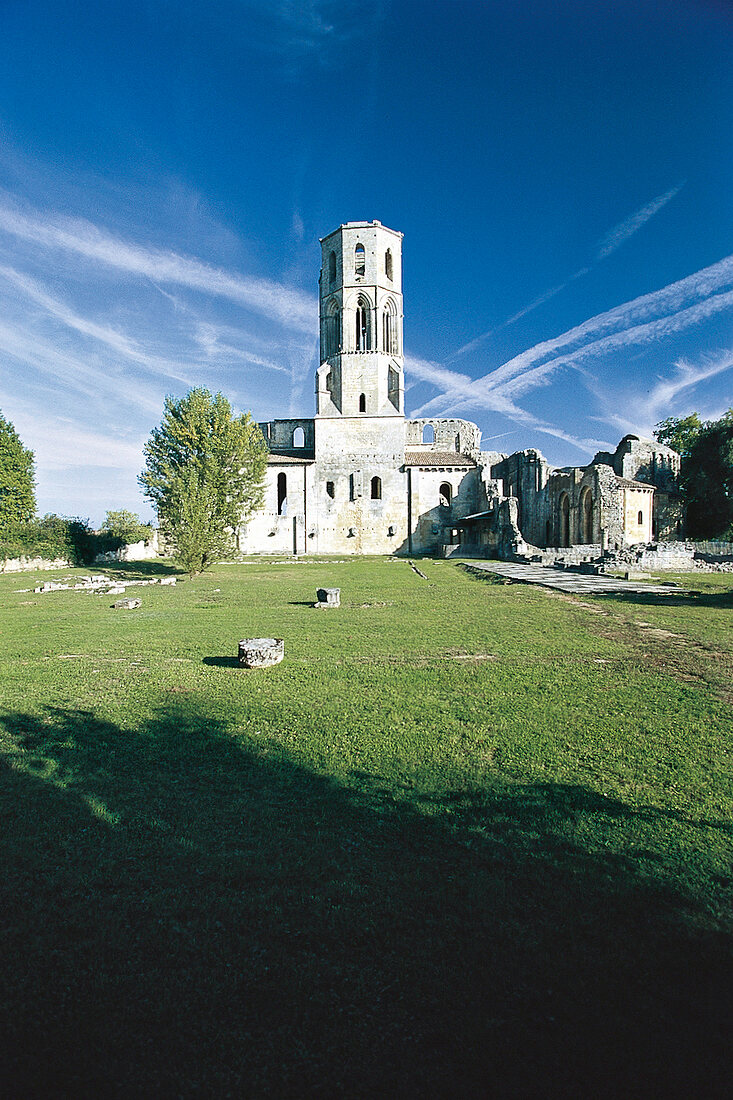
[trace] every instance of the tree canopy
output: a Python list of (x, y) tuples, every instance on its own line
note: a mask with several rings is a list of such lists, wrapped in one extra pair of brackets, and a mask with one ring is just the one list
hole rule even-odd
[(704, 538), (733, 538), (733, 409), (729, 409), (719, 420), (701, 421), (696, 412), (682, 418), (670, 418), (658, 424), (654, 434), (658, 440), (678, 450), (682, 458), (680, 479), (687, 510), (687, 529), (691, 537)]
[(655, 438), (660, 442), (670, 447), (683, 457), (687, 456), (693, 443), (697, 437), (703, 426), (698, 413), (694, 412), (686, 417), (678, 418), (670, 417), (657, 424), (654, 433)]
[(193, 388), (181, 399), (166, 397), (162, 422), (153, 430), (144, 450), (146, 464), (139, 478), (140, 485), (155, 507), (162, 533), (174, 545), (176, 561), (191, 574), (201, 572), (232, 549), (234, 530), (262, 503), (267, 447), (259, 428), (248, 413), (235, 416), (227, 399), (220, 392), (213, 396), (206, 388)]
[(152, 534), (151, 524), (143, 524), (137, 514), (125, 509), (107, 511), (99, 533), (123, 545), (128, 545), (150, 539)]
[(6, 533), (11, 532), (32, 520), (36, 512), (35, 489), (34, 456), (32, 451), (24, 447), (12, 424), (0, 412), (0, 532)]

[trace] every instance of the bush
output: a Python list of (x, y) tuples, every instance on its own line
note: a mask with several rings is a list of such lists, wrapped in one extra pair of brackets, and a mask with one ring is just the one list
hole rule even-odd
[(0, 558), (41, 557), (49, 559), (64, 558), (76, 565), (88, 563), (97, 551), (94, 542), (94, 535), (87, 521), (77, 517), (73, 518), (63, 517), (53, 514), (48, 514), (39, 520), (32, 520), (16, 527), (0, 540)]
[(113, 550), (142, 541), (149, 541), (153, 534), (152, 524), (144, 524), (138, 515), (127, 510), (121, 509), (114, 511), (108, 511), (104, 521), (96, 537), (96, 552), (100, 553)]

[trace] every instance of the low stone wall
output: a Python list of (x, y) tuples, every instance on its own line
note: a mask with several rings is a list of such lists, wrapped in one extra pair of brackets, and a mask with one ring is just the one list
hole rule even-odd
[(159, 551), (157, 537), (148, 542), (143, 541), (123, 546), (116, 550), (109, 551), (96, 555), (93, 559), (93, 564), (110, 564), (116, 562), (127, 562), (149, 560), (161, 556)]
[(578, 565), (582, 563), (597, 560), (602, 555), (602, 548), (600, 544), (579, 544), (567, 547), (530, 548), (529, 559), (545, 566), (553, 566), (558, 560), (570, 565)]
[(29, 557), (21, 556), (20, 558), (0, 560), (0, 573), (10, 573), (40, 571), (44, 571), (71, 567), (71, 563), (65, 559), (46, 559), (39, 557)]
[(652, 544), (642, 549), (641, 554), (637, 559), (639, 566), (644, 570), (653, 570), (689, 571), (694, 568), (694, 546), (690, 543), (680, 542)]

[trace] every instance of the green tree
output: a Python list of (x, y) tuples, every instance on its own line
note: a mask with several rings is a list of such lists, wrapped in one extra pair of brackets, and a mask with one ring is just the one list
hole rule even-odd
[(206, 389), (194, 388), (181, 399), (166, 397), (163, 421), (153, 430), (144, 450), (146, 464), (139, 478), (140, 485), (155, 507), (162, 532), (175, 548), (175, 559), (191, 575), (200, 572), (232, 550), (234, 530), (262, 503), (267, 447), (260, 430), (249, 414), (234, 416), (228, 400), (220, 392), (214, 396)]
[(99, 533), (111, 541), (119, 542), (120, 545), (129, 545), (141, 541), (150, 539), (152, 532), (151, 524), (143, 524), (137, 514), (124, 509), (107, 512)]
[(688, 455), (693, 444), (703, 427), (696, 411), (686, 417), (678, 418), (670, 417), (657, 424), (653, 434), (658, 441), (670, 447), (683, 457)]
[(34, 456), (32, 451), (24, 447), (12, 424), (0, 414), (0, 532), (9, 533), (32, 520), (36, 511), (35, 490)]
[(710, 538), (733, 537), (733, 409), (729, 409), (719, 420), (706, 422), (692, 444), (689, 453), (683, 460), (683, 481), (687, 500), (688, 530), (693, 537)]
[(718, 421), (701, 421), (695, 412), (684, 418), (669, 418), (657, 425), (654, 434), (659, 441), (671, 446), (682, 455), (680, 482), (686, 505), (688, 534), (694, 538), (710, 538), (733, 537), (733, 409), (729, 409)]

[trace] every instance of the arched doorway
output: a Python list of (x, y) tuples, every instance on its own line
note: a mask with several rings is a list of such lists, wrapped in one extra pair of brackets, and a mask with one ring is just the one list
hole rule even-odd
[(589, 544), (593, 542), (593, 499), (590, 489), (586, 487), (582, 491), (580, 501), (580, 513), (579, 517), (580, 535), (580, 543)]
[(559, 546), (566, 547), (570, 545), (570, 511), (569, 498), (567, 493), (563, 493), (560, 498), (559, 507), (560, 532)]

